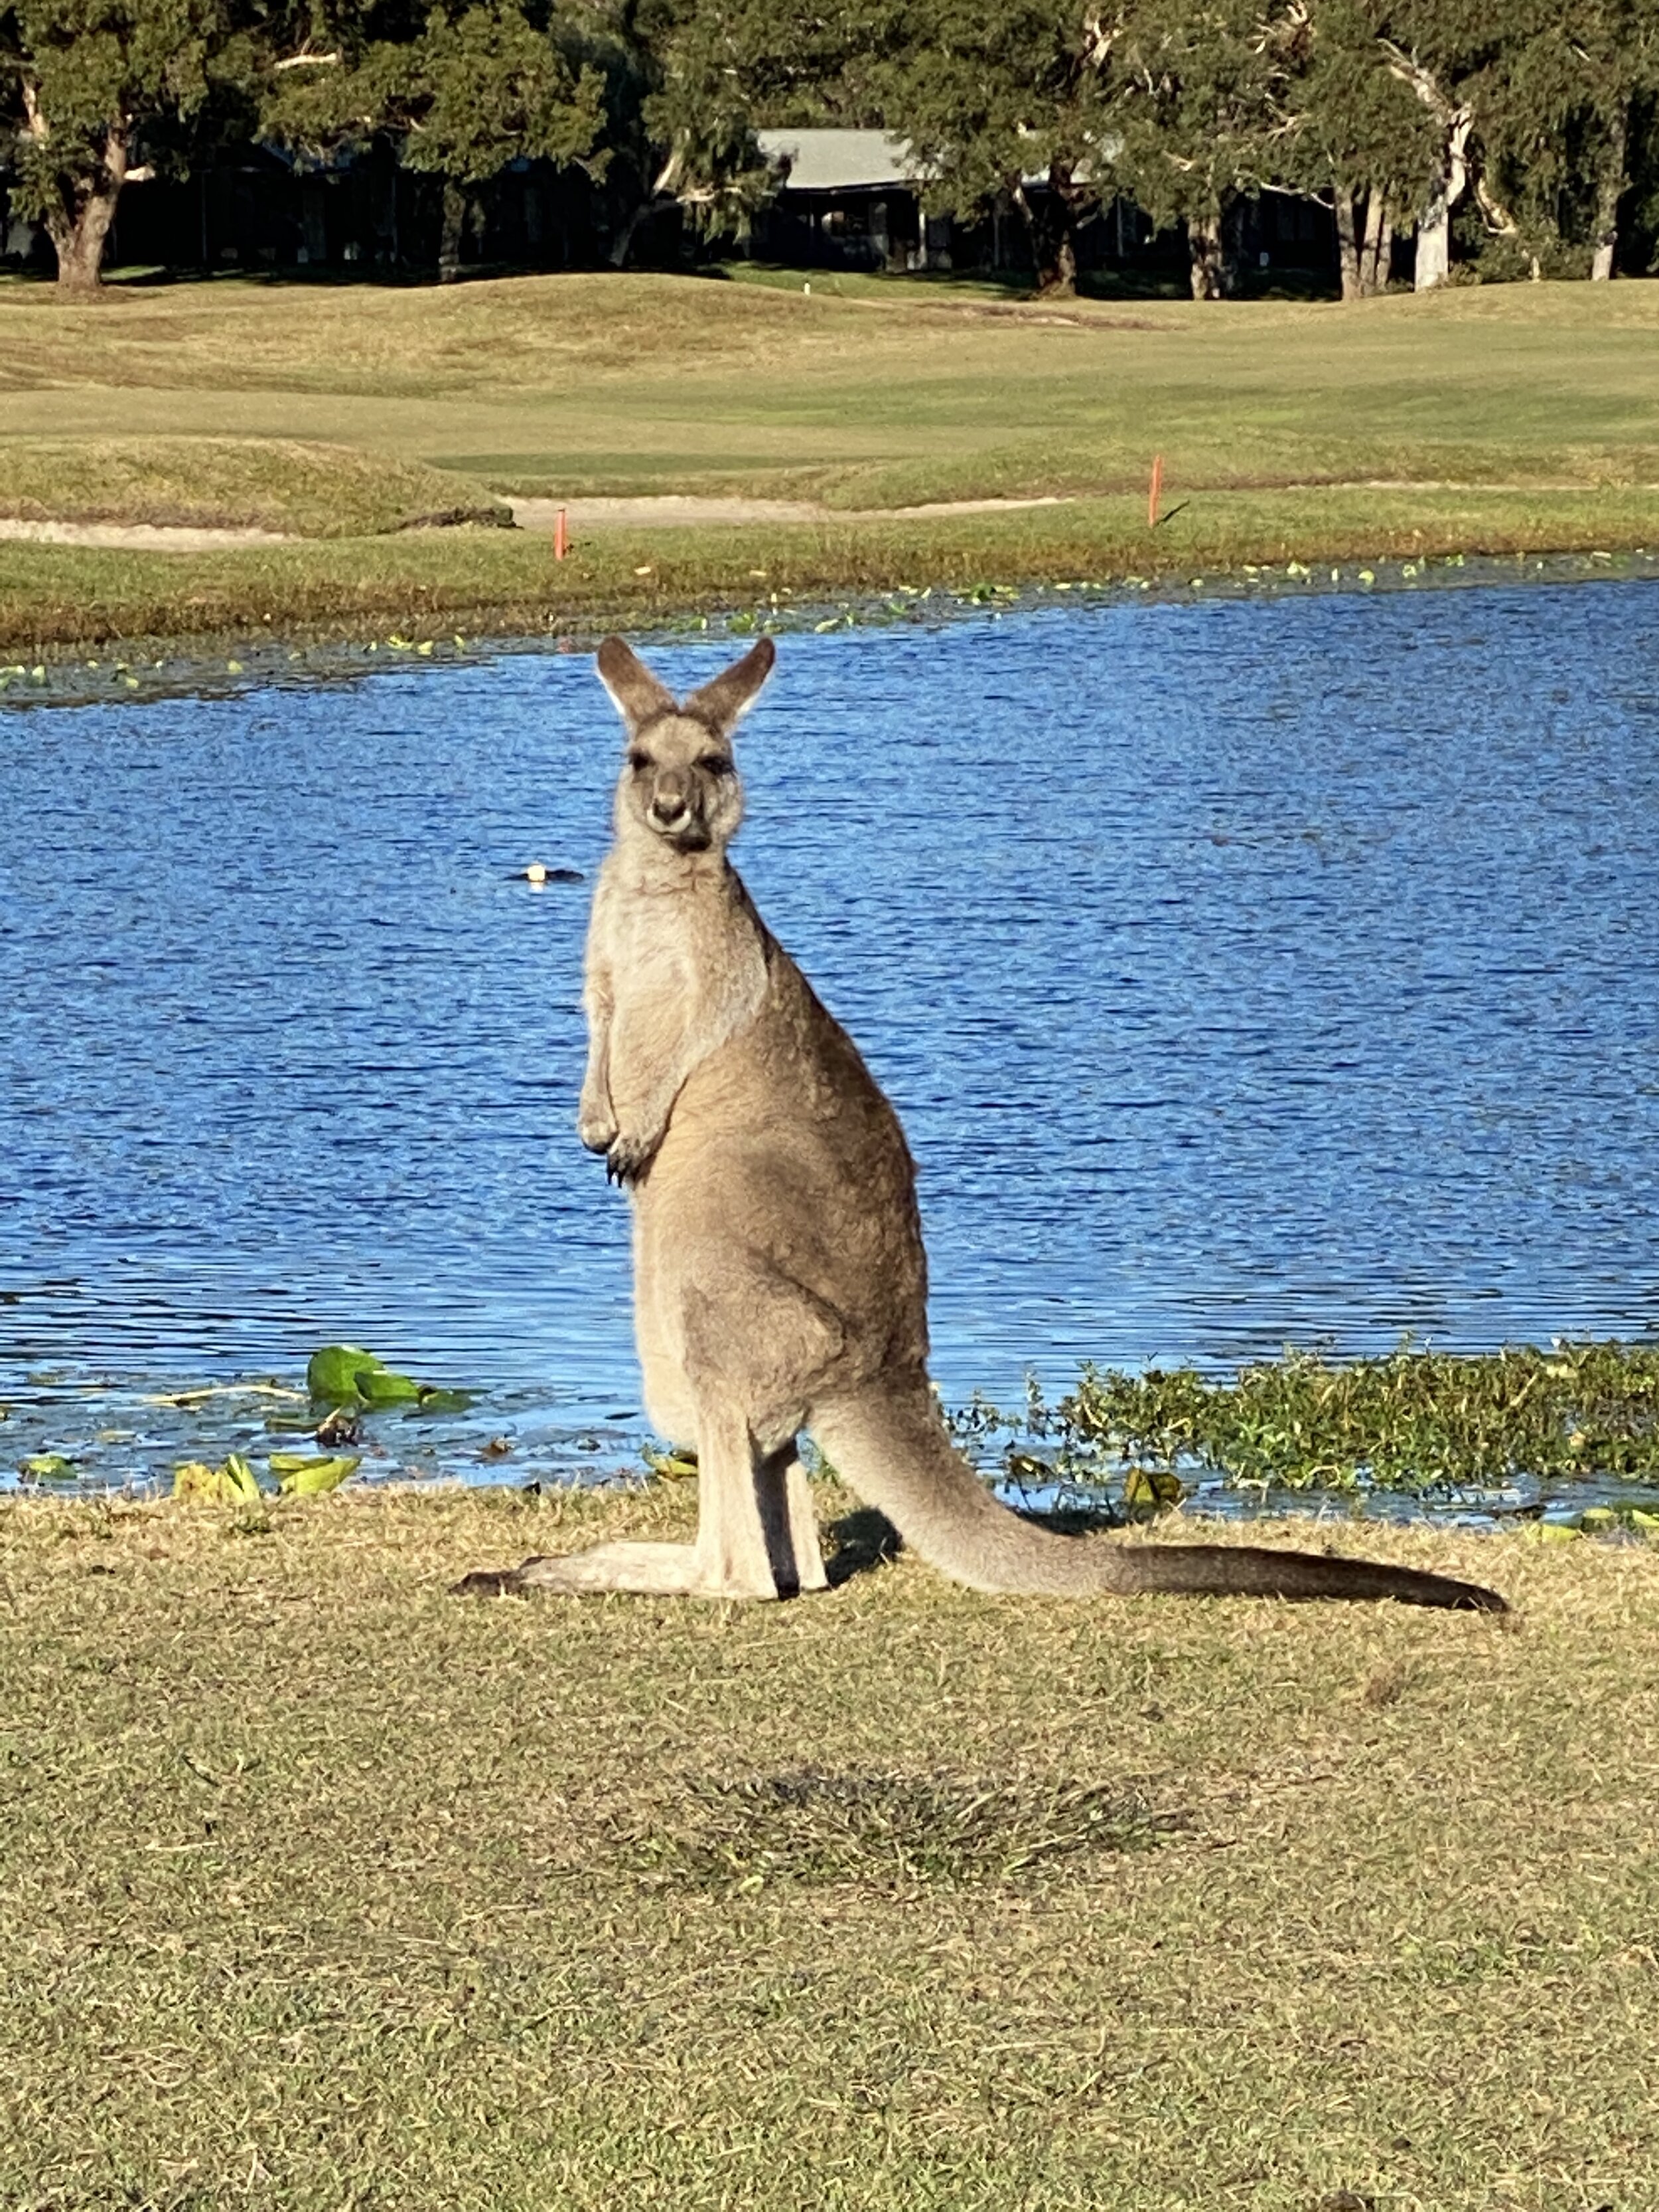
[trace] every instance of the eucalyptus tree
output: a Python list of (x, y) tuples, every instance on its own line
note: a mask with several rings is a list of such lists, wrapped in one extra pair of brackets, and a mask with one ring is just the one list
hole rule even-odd
[(1292, 89), (1305, 46), (1306, 10), (1300, 0), (1128, 0), (1113, 14), (1097, 18), (1097, 63), (1109, 87), (1119, 179), (1156, 223), (1184, 226), (1188, 242), (1193, 295), (1200, 301), (1219, 298), (1234, 289), (1237, 270), (1235, 215), (1243, 198), (1284, 178), (1292, 165), (1297, 125)]
[(853, 41), (850, 30), (834, 14), (787, 17), (761, 0), (591, 0), (591, 20), (605, 41), (610, 73), (606, 134), (623, 202), (611, 258), (619, 266), (628, 260), (641, 226), (656, 214), (675, 213), (698, 235), (743, 237), (779, 182), (763, 155), (754, 131), (757, 121), (850, 119), (820, 111), (832, 94)]
[(1376, 29), (1376, 9), (1365, 0), (1310, 0), (1297, 49), (1298, 64), (1287, 94), (1295, 125), (1285, 138), (1282, 182), (1331, 202), (1337, 232), (1342, 297), (1349, 299), (1380, 292), (1387, 288), (1395, 227), (1415, 214), (1423, 181), (1435, 175), (1440, 138), (1436, 121), (1394, 68)]
[(906, 141), (925, 182), (924, 199), (931, 208), (971, 219), (1006, 195), (1025, 223), (1042, 292), (1063, 295), (1075, 291), (1078, 231), (1117, 185), (1113, 164), (1118, 141), (1111, 121), (1101, 22), (1072, 0), (922, 0), (887, 15), (885, 40), (871, 40), (874, 57), (861, 76), (878, 98), (887, 128)]
[(100, 285), (107, 240), (124, 185), (153, 173), (156, 161), (182, 162), (180, 136), (218, 94), (251, 94), (270, 50), (272, 26), (257, 17), (252, 0), (0, 0), (0, 119), (10, 119), (17, 149), (11, 200), (15, 211), (44, 225), (57, 257), (58, 288), (65, 295), (86, 295)]
[(1643, 116), (1659, 88), (1659, 8), (1655, 0), (1567, 0), (1565, 7), (1537, 1), (1529, 21), (1517, 26), (1492, 75), (1481, 125), (1486, 169), (1498, 182), (1511, 235), (1533, 254), (1560, 247), (1582, 267), (1587, 252), (1592, 278), (1611, 277), (1618, 246), (1620, 205), (1632, 181), (1632, 159)]
[(386, 137), (395, 143), (402, 167), (442, 179), (441, 277), (455, 275), (471, 197), (518, 157), (603, 169), (604, 75), (584, 53), (580, 29), (543, 0), (479, 0), (421, 7), (403, 0), (355, 2), (315, 19), (303, 46), (275, 62), (269, 73), (262, 120), (268, 135), (313, 155)]

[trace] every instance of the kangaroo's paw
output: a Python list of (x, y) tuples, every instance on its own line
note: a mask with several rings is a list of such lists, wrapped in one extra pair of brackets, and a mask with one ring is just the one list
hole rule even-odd
[(619, 1133), (615, 1121), (608, 1110), (584, 1110), (580, 1115), (577, 1124), (579, 1139), (585, 1148), (596, 1153), (607, 1153)]
[(618, 1133), (606, 1152), (606, 1170), (608, 1178), (622, 1187), (632, 1187), (644, 1174), (660, 1144), (660, 1132), (647, 1134)]

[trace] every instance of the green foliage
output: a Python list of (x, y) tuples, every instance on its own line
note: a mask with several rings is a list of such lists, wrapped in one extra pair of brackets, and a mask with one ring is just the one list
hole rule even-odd
[(327, 49), (273, 70), (263, 112), (264, 128), (293, 145), (316, 154), (386, 133), (397, 138), (403, 165), (471, 186), (485, 184), (516, 157), (543, 159), (603, 170), (605, 155), (597, 149), (603, 112), (604, 79), (599, 69), (571, 58), (575, 35), (568, 21), (516, 0), (476, 0), (476, 3), (405, 14), (394, 6), (345, 7), (315, 36)]
[(464, 1410), (471, 1401), (467, 1393), (417, 1382), (412, 1378), (390, 1370), (378, 1356), (356, 1346), (336, 1345), (323, 1347), (311, 1356), (307, 1370), (307, 1385), (313, 1406), (345, 1413), (383, 1411), (398, 1406), (434, 1414)]
[(349, 1478), (361, 1463), (360, 1456), (341, 1455), (320, 1456), (308, 1454), (271, 1453), (269, 1462), (270, 1471), (276, 1477), (280, 1493), (285, 1497), (303, 1498), (323, 1494), (336, 1488)]
[(1243, 1367), (1231, 1380), (1213, 1379), (1190, 1367), (1139, 1374), (1085, 1366), (1076, 1389), (1050, 1408), (1035, 1389), (1021, 1417), (979, 1403), (958, 1418), (957, 1432), (971, 1449), (1011, 1430), (1005, 1468), (1018, 1481), (1123, 1491), (1127, 1504), (1164, 1502), (1158, 1486), (1171, 1474), (1207, 1470), (1239, 1486), (1300, 1490), (1369, 1486), (1409, 1492), (1498, 1484), (1517, 1476), (1555, 1480), (1613, 1476), (1659, 1481), (1659, 1347), (1610, 1341), (1509, 1347), (1492, 1355), (1457, 1355), (1404, 1346), (1384, 1357), (1335, 1364), (1309, 1352)]
[(258, 49), (252, 9), (243, 0), (9, 0), (0, 10), (0, 124), (9, 118), (15, 131), (14, 206), (45, 224), (58, 254), (62, 280), (76, 288), (95, 283), (104, 242), (122, 184), (140, 160), (165, 161), (170, 149), (167, 127), (185, 125), (204, 107), (216, 90), (251, 82)]
[(255, 1474), (245, 1458), (232, 1453), (217, 1468), (203, 1462), (185, 1462), (175, 1469), (172, 1496), (176, 1500), (196, 1503), (247, 1504), (258, 1504), (263, 1497)]
[(1293, 135), (1290, 115), (1293, 81), (1304, 55), (1305, 10), (1296, 4), (1276, 9), (1265, 17), (1258, 0), (1216, 0), (1198, 8), (1183, 0), (1134, 0), (1118, 13), (1109, 49), (1103, 41), (1102, 58), (1111, 72), (1113, 122), (1122, 137), (1116, 173), (1141, 206), (1160, 226), (1189, 221), (1218, 222), (1237, 195), (1277, 179), (1284, 165), (1278, 143)]

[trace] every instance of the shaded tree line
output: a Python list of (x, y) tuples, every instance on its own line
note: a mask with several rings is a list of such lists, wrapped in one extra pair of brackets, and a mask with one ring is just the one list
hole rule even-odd
[(607, 187), (613, 260), (626, 261), (647, 219), (667, 209), (707, 240), (742, 239), (779, 183), (754, 136), (767, 125), (884, 128), (911, 146), (928, 212), (975, 221), (999, 204), (1018, 213), (1044, 289), (1075, 286), (1079, 233), (1121, 196), (1186, 240), (1194, 296), (1218, 299), (1236, 287), (1243, 209), (1267, 191), (1318, 199), (1334, 216), (1345, 298), (1387, 286), (1397, 237), (1414, 239), (1414, 283), (1426, 289), (1461, 275), (1610, 276), (1659, 226), (1659, 0), (836, 0), (816, 12), (782, 12), (769, 0), (0, 0), (0, 160), (15, 211), (46, 227), (66, 290), (95, 287), (122, 189), (141, 177), (186, 174), (228, 144), (267, 143), (315, 161), (376, 145), (442, 185), (441, 267), (453, 272), (476, 196), (520, 157), (582, 170)]

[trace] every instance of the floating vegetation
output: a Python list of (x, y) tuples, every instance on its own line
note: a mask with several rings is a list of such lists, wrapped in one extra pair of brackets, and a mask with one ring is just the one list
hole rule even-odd
[(21, 1462), (19, 1472), (25, 1477), (36, 1481), (52, 1482), (72, 1481), (77, 1479), (80, 1470), (75, 1461), (62, 1453), (49, 1452), (29, 1455)]
[(356, 1346), (337, 1345), (322, 1347), (310, 1358), (306, 1373), (313, 1407), (349, 1411), (378, 1411), (398, 1406), (434, 1413), (464, 1411), (472, 1400), (467, 1393), (423, 1383), (389, 1369), (378, 1356)]
[[(1085, 1366), (1075, 1389), (1051, 1407), (1034, 1385), (1018, 1414), (977, 1401), (954, 1421), (958, 1439), (981, 1458), (1000, 1439), (1003, 1474), (1014, 1484), (1114, 1496), (1133, 1508), (1174, 1502), (1187, 1480), (1206, 1474), (1237, 1489), (1425, 1492), (1488, 1489), (1524, 1479), (1543, 1483), (1608, 1479), (1659, 1484), (1659, 1346), (1610, 1341), (1508, 1346), (1491, 1354), (1455, 1355), (1405, 1344), (1386, 1356), (1340, 1362), (1297, 1350), (1219, 1379), (1191, 1367), (1133, 1373)], [(1603, 1532), (1619, 1526), (1648, 1535), (1659, 1517), (1609, 1509)]]
[[(398, 1372), (363, 1347), (336, 1344), (313, 1354), (304, 1387), (267, 1376), (157, 1389), (143, 1382), (33, 1370), (0, 1407), (8, 1449), (0, 1454), (0, 1492), (51, 1488), (58, 1494), (149, 1494), (224, 1503), (319, 1496), (352, 1478), (368, 1458), (377, 1479), (428, 1480), (476, 1458), (480, 1440), (501, 1426), (502, 1403), (471, 1419), (476, 1394), (427, 1383)], [(533, 1420), (514, 1430), (537, 1474), (569, 1465), (569, 1432)], [(634, 1439), (617, 1437), (619, 1457)]]
[(259, 1502), (263, 1494), (251, 1466), (240, 1455), (231, 1454), (217, 1468), (203, 1462), (186, 1462), (175, 1469), (172, 1494), (177, 1501), (236, 1504)]
[(280, 1494), (285, 1497), (303, 1498), (323, 1494), (341, 1486), (361, 1465), (361, 1455), (319, 1455), (288, 1453), (271, 1453), (269, 1462), (270, 1472), (276, 1478)]

